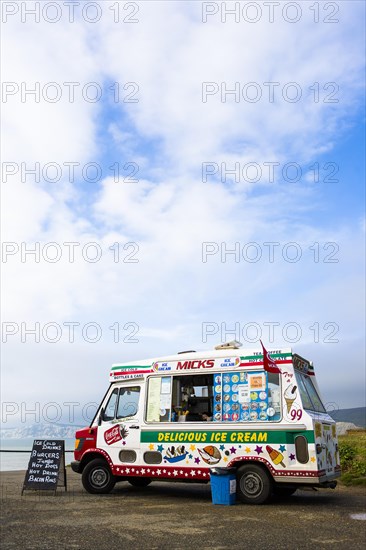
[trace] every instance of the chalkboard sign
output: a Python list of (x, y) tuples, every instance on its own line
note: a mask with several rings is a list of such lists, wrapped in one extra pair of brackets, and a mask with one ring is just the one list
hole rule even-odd
[(22, 493), (25, 489), (42, 490), (52, 490), (56, 492), (57, 486), (63, 486), (67, 491), (66, 478), (64, 440), (34, 440), (30, 458), (23, 486)]

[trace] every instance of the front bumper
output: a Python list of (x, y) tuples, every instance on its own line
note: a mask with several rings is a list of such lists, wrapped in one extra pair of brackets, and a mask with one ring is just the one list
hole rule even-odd
[(81, 462), (79, 461), (72, 461), (71, 464), (71, 468), (74, 472), (79, 473), (81, 472), (80, 466)]

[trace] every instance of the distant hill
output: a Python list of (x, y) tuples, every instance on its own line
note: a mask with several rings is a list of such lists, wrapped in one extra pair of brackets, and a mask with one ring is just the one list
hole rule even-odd
[(4, 428), (0, 429), (0, 438), (3, 439), (47, 438), (64, 439), (73, 439), (75, 436), (75, 432), (79, 427), (79, 426), (72, 425), (40, 424), (35, 424), (13, 428)]
[(351, 431), (359, 430), (360, 428), (355, 425), (355, 424), (347, 422), (337, 422), (336, 425), (337, 435), (344, 435)]
[(366, 407), (360, 407), (356, 408), (346, 409), (342, 409), (335, 411), (329, 412), (330, 416), (337, 422), (347, 422), (355, 424), (356, 426), (366, 428)]

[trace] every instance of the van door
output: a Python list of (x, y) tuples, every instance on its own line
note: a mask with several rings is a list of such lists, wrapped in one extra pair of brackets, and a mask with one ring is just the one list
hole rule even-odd
[(127, 383), (115, 387), (107, 400), (105, 407), (101, 414), (101, 423), (98, 429), (97, 446), (107, 452), (115, 466), (122, 464), (138, 464), (140, 461), (140, 441), (141, 423), (143, 407), (141, 395), (142, 384)]
[(335, 472), (335, 468), (338, 462), (336, 427), (335, 423), (333, 424), (317, 421), (315, 424), (315, 438), (319, 470), (325, 470), (327, 476), (333, 476)]

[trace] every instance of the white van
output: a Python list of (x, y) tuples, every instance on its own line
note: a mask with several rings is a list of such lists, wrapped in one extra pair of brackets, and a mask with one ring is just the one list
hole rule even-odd
[(113, 365), (110, 374), (110, 385), (90, 426), (76, 432), (74, 471), (82, 474), (82, 483), (89, 493), (106, 493), (112, 490), (117, 481), (127, 481), (134, 486), (146, 486), (154, 480), (209, 482), (211, 467), (235, 467), (237, 472), (237, 495), (243, 502), (257, 504), (265, 503), (273, 494), (290, 496), (300, 486), (334, 488), (341, 473), (335, 422), (327, 413), (322, 402), (312, 364), (288, 349), (275, 349), (268, 351), (278, 367), (278, 373), (268, 368), (262, 350), (243, 349), (236, 342), (218, 346), (215, 350), (202, 352), (188, 351), (169, 356)]

